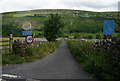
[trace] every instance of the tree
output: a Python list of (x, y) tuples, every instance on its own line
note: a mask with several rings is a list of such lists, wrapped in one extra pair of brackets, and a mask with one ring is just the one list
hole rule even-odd
[(62, 33), (61, 29), (64, 27), (63, 21), (62, 21), (61, 17), (57, 14), (51, 14), (49, 19), (44, 23), (44, 30), (43, 28), (44, 32), (44, 35), (48, 41), (55, 41), (57, 37), (61, 35)]
[(11, 30), (13, 34), (13, 36), (17, 36), (16, 37), (23, 35), (21, 34), (23, 30), (23, 29), (19, 27), (21, 26), (17, 23), (13, 22), (8, 24), (3, 24), (2, 29), (2, 36), (4, 37), (8, 37), (10, 33)]

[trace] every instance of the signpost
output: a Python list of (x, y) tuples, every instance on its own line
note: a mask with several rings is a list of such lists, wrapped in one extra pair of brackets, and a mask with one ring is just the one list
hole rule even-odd
[(28, 30), (32, 29), (32, 27), (31, 23), (27, 21), (28, 22), (25, 22), (22, 26), (22, 27), (24, 30)]
[(104, 23), (104, 35), (112, 35), (114, 32), (114, 20), (105, 20)]
[(25, 39), (25, 41), (29, 44), (33, 43), (34, 39), (32, 35), (27, 35)]
[(26, 31), (22, 31), (22, 35), (25, 36), (26, 36), (25, 41), (29, 44), (33, 43), (34, 39), (33, 36), (32, 31), (29, 30), (32, 29), (32, 26), (30, 22), (25, 22), (22, 27), (24, 30), (26, 30)]
[(10, 54), (12, 54), (13, 50), (13, 35), (11, 30), (10, 33), (9, 42)]
[(32, 31), (22, 31), (22, 34), (23, 36), (32, 35)]

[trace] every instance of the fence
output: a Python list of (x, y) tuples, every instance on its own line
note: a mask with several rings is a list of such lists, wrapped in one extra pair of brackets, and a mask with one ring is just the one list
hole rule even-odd
[[(9, 39), (10, 40), (4, 40), (0, 41), (0, 54), (12, 54), (13, 42), (13, 37), (11, 33)], [(8, 44), (3, 44), (6, 43), (7, 43), (8, 41)], [(9, 48), (6, 47), (7, 45), (8, 47)]]
[[(1, 41), (0, 42), (1, 46), (0, 44), (0, 54), (9, 54), (10, 52), (9, 44), (10, 45), (9, 42), (9, 40), (3, 40)], [(4, 44), (4, 43), (8, 43), (8, 44)]]
[[(0, 54), (12, 54), (13, 53), (13, 36), (9, 35), (11, 36), (9, 38), (4, 40), (0, 40)], [(39, 43), (47, 42), (47, 40), (42, 39), (38, 39), (33, 41), (35, 42), (32, 44), (31, 45), (32, 46), (39, 46), (41, 44)], [(26, 43), (25, 40), (22, 40), (19, 38), (15, 39), (14, 38), (14, 42), (16, 40), (17, 42), (23, 44), (21, 45), (26, 45), (27, 46), (29, 44), (24, 44)], [(30, 45), (29, 45), (29, 46), (30, 46)]]

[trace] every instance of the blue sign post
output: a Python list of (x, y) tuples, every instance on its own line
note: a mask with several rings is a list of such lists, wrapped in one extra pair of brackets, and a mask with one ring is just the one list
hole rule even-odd
[(112, 35), (114, 32), (114, 20), (105, 20), (104, 23), (104, 35)]
[(23, 36), (32, 35), (32, 31), (22, 31), (22, 34)]

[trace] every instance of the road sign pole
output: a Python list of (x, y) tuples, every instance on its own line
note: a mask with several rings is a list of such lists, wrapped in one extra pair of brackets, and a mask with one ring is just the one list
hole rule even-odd
[(10, 33), (9, 42), (9, 49), (11, 55), (13, 52), (13, 37), (12, 33)]
[(108, 36), (104, 35), (103, 39), (106, 39), (107, 37)]

